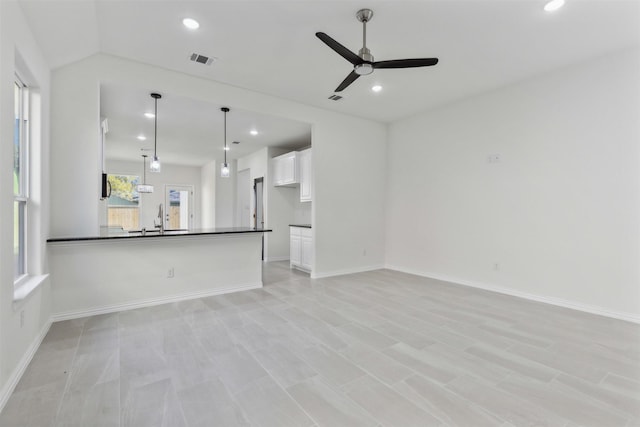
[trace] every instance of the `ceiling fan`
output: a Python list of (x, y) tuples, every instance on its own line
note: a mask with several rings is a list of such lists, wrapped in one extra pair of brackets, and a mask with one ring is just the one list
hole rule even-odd
[(438, 58), (424, 58), (404, 59), (381, 61), (375, 61), (369, 50), (366, 46), (366, 24), (373, 16), (373, 11), (369, 9), (361, 9), (356, 14), (356, 18), (363, 23), (363, 46), (359, 51), (357, 55), (323, 32), (317, 32), (316, 36), (332, 49), (348, 61), (355, 66), (353, 70), (342, 82), (335, 90), (335, 92), (340, 92), (346, 88), (362, 75), (366, 75), (370, 74), (376, 69), (409, 68), (431, 66), (438, 64)]

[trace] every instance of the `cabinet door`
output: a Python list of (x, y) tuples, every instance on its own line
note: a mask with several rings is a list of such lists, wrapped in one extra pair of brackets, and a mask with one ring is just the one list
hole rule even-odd
[(280, 166), (281, 170), (281, 180), (279, 184), (292, 184), (297, 182), (296, 165), (296, 157), (295, 153), (291, 153), (281, 158)]
[(301, 266), (301, 237), (298, 235), (290, 235), (290, 265), (296, 265)]
[(273, 181), (273, 185), (278, 185), (282, 180), (282, 163), (280, 159), (276, 157), (272, 159)]
[(311, 186), (312, 178), (312, 153), (310, 149), (300, 152), (299, 156), (299, 160), (300, 186), (300, 202), (308, 202), (312, 201), (312, 196), (311, 192), (312, 184)]
[(298, 159), (297, 152), (292, 152), (272, 158), (273, 176), (273, 186), (293, 186), (298, 183)]
[(301, 266), (308, 270), (312, 270), (313, 256), (314, 249), (313, 246), (313, 242), (311, 237), (301, 237)]

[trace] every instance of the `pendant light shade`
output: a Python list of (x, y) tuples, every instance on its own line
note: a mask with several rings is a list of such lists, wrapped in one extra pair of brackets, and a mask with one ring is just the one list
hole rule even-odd
[(147, 155), (142, 154), (143, 160), (143, 183), (138, 185), (137, 186), (136, 190), (137, 188), (138, 193), (153, 193), (154, 189), (152, 185), (147, 185), (146, 182), (146, 159)]
[(228, 152), (227, 143), (227, 118), (226, 120), (227, 113), (231, 110), (227, 107), (222, 107), (220, 110), (224, 112), (224, 162), (221, 166), (221, 172), (220, 176), (223, 178), (228, 178), (230, 175), (230, 168), (227, 162), (227, 150)]
[(230, 175), (230, 169), (228, 164), (226, 163), (222, 163), (221, 168), (221, 177), (226, 178), (228, 178)]
[(159, 159), (157, 155), (157, 120), (158, 122), (157, 105), (158, 99), (160, 99), (161, 95), (157, 93), (151, 93), (150, 95), (154, 100), (155, 107), (154, 126), (154, 155), (152, 160), (150, 164), (150, 171), (152, 172), (159, 173), (161, 170), (161, 164)]

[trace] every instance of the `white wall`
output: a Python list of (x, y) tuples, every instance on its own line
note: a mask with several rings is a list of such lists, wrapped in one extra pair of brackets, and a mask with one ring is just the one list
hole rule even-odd
[[(394, 123), (389, 130), (389, 175), (387, 191), (387, 263), (390, 267), (468, 284), (500, 289), (507, 292), (621, 317), (640, 319), (640, 152), (640, 79), (640, 52), (632, 49), (538, 77), (528, 81)], [(500, 163), (488, 163), (487, 157), (494, 154), (500, 154)]]
[(299, 191), (296, 198), (294, 201), (293, 224), (312, 224), (311, 220), (312, 208), (312, 202), (303, 202), (305, 203), (299, 201)]
[(83, 73), (71, 66), (57, 69), (51, 73), (51, 187), (52, 191), (51, 204), (51, 236), (95, 235), (99, 233), (100, 216), (99, 209), (105, 203), (100, 203), (102, 166), (101, 159), (100, 104), (100, 83), (95, 76)]
[[(268, 169), (269, 161), (268, 152), (269, 148), (264, 148), (237, 160), (237, 171), (242, 174), (248, 172), (248, 181), (243, 174), (238, 181), (238, 200), (241, 208), (240, 217), (241, 223), (247, 222), (247, 213), (249, 217), (249, 227), (254, 227), (254, 222), (253, 213), (255, 209), (255, 200), (253, 187), (255, 178), (264, 178), (265, 184), (268, 180), (269, 176)], [(264, 214), (265, 228), (272, 229), (273, 227), (268, 210), (271, 194), (270, 188), (265, 185), (263, 187), (263, 203), (266, 208)], [(274, 232), (266, 233), (264, 239), (264, 254), (265, 260), (269, 258), (273, 239), (273, 235), (279, 233), (274, 230)], [(249, 206), (248, 213), (246, 209), (247, 201)]]
[[(65, 202), (52, 206), (53, 234), (69, 231), (93, 232), (98, 226), (99, 167), (97, 160), (93, 171), (79, 171), (73, 176), (82, 176), (96, 183), (77, 187), (76, 198), (70, 201), (61, 193), (70, 180), (66, 176), (74, 159), (99, 158), (99, 82), (131, 85), (217, 103), (309, 123), (312, 127), (315, 197), (312, 211), (316, 247), (315, 272), (319, 276), (374, 268), (384, 265), (384, 197), (386, 141), (386, 126), (375, 122), (328, 111), (191, 76), (107, 55), (99, 54), (54, 71), (53, 84), (57, 101), (54, 110), (62, 110), (57, 114), (58, 123), (52, 131), (52, 149), (61, 153), (52, 161), (52, 181), (61, 184), (52, 189), (52, 199), (63, 198)], [(83, 216), (66, 218), (64, 214), (69, 207), (88, 212)], [(95, 135), (95, 151), (85, 148)]]
[(296, 194), (299, 195), (299, 187), (274, 187), (273, 180), (274, 173), (271, 159), (291, 151), (291, 150), (280, 148), (269, 148), (267, 155), (267, 176), (264, 181), (265, 193), (269, 193), (269, 203), (265, 204), (266, 208), (265, 216), (266, 220), (266, 225), (273, 230), (268, 236), (268, 250), (265, 256), (265, 261), (271, 261), (288, 260), (290, 253), (290, 238), (289, 225), (294, 222), (295, 200)]
[(216, 216), (215, 212), (216, 208), (216, 190), (215, 192), (217, 178), (216, 169), (216, 162), (215, 160), (202, 166), (201, 171), (201, 210), (200, 214), (201, 220), (201, 226), (204, 228), (215, 228), (216, 220)]
[[(247, 200), (249, 201), (249, 224), (252, 228), (254, 224), (253, 214), (255, 202), (253, 194), (253, 189), (254, 179), (262, 177), (267, 179), (268, 175), (268, 148), (264, 148), (241, 158), (237, 159), (237, 168), (238, 172), (249, 170), (249, 183), (243, 182), (243, 188), (238, 188), (239, 192), (249, 193)], [(268, 202), (268, 198), (269, 194), (265, 190), (264, 199), (265, 206)], [(243, 208), (242, 215), (246, 218), (247, 210)], [(265, 223), (268, 223), (268, 218), (265, 212)]]
[(236, 189), (236, 225), (240, 227), (251, 227), (251, 197), (250, 192), (251, 184), (250, 169), (244, 169), (238, 171), (236, 175), (236, 180), (237, 184)]
[[(157, 224), (158, 208), (161, 203), (164, 205), (164, 211), (166, 214), (168, 208), (165, 201), (165, 187), (168, 185), (189, 185), (194, 187), (193, 214), (194, 212), (193, 225), (193, 229), (201, 228), (201, 168), (167, 164), (163, 162), (161, 172), (159, 173), (149, 173), (147, 170), (146, 179), (146, 183), (154, 186), (154, 193), (149, 193), (141, 194), (140, 213), (140, 228), (144, 227), (148, 229), (154, 229), (154, 220)], [(138, 162), (134, 161), (132, 162), (107, 159), (106, 166), (106, 170), (108, 174), (119, 174), (140, 176), (142, 181), (142, 157)]]
[(265, 228), (271, 229), (272, 232), (265, 234), (265, 261), (276, 261), (289, 259), (289, 225), (295, 222), (296, 215), (307, 223), (311, 223), (311, 207), (301, 207), (298, 187), (273, 187), (273, 181), (272, 158), (291, 151), (288, 149), (269, 147), (253, 153), (238, 160), (238, 171), (248, 171), (249, 175), (248, 183), (243, 181), (242, 187), (239, 186), (238, 191), (244, 192), (239, 195), (239, 200), (243, 196), (248, 197), (248, 211), (243, 209), (243, 214), (250, 217), (249, 226), (253, 226), (253, 216), (255, 202), (253, 188), (254, 179), (263, 177), (263, 196)]
[[(262, 287), (260, 248), (261, 233), (242, 233), (229, 235), (175, 236), (152, 237), (103, 241), (87, 241), (50, 244), (51, 273), (56, 279), (52, 294), (53, 315), (56, 320), (81, 317), (101, 313), (110, 312), (184, 299)], [(96, 274), (96, 266), (109, 267)], [(174, 277), (168, 277), (169, 269), (173, 269)]]
[(314, 277), (319, 277), (383, 267), (382, 260), (384, 256), (385, 236), (376, 228), (385, 223), (385, 190), (387, 172), (386, 151), (386, 126), (339, 115), (327, 123), (315, 123), (312, 129), (313, 152), (312, 161), (314, 172), (312, 218), (315, 253)]
[(230, 176), (226, 178), (220, 178), (221, 161), (217, 163), (214, 169), (216, 190), (215, 205), (216, 219), (215, 228), (226, 228), (236, 226), (236, 207), (237, 163), (236, 159), (228, 161), (230, 169)]
[[(42, 275), (48, 272), (45, 241), (49, 231), (49, 140), (50, 82), (49, 69), (33, 37), (17, 3), (13, 1), (0, 1), (0, 8), (0, 411), (49, 325), (50, 309), (50, 284), (47, 278), (23, 300), (14, 302), (13, 261), (13, 120), (13, 87), (15, 74), (18, 70), (35, 97), (31, 107), (31, 125), (30, 129), (32, 142), (30, 164), (32, 172), (30, 186), (31, 200), (28, 206), (31, 220), (27, 227), (29, 251), (29, 274)], [(24, 324), (19, 320), (24, 312)], [(41, 119), (39, 123), (35, 119), (39, 115)]]

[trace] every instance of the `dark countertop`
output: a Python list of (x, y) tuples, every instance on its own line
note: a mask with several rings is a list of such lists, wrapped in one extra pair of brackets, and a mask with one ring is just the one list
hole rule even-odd
[(96, 236), (82, 236), (56, 237), (47, 239), (47, 243), (80, 241), (101, 240), (132, 239), (145, 238), (185, 237), (186, 236), (211, 235), (230, 234), (255, 233), (271, 232), (271, 229), (257, 229), (245, 227), (235, 227), (231, 228), (198, 229), (190, 230), (168, 230), (161, 234), (157, 231), (148, 229), (144, 235), (140, 232), (116, 231), (110, 231), (102, 235)]
[(312, 228), (312, 225), (310, 224), (289, 224), (290, 227), (295, 227), (308, 228)]

